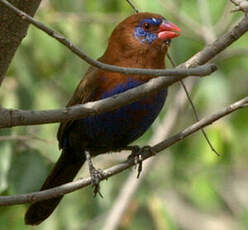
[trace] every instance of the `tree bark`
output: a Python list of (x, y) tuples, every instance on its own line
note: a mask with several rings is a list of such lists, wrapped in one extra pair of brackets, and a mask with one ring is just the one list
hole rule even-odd
[[(0, 4), (0, 86), (8, 69), (8, 67), (16, 51), (22, 40), (26, 35), (29, 23), (23, 20), (19, 17), (11, 10), (6, 7), (2, 4)], [(32, 16), (34, 15), (40, 4), (41, 0), (9, 0), (10, 3)]]

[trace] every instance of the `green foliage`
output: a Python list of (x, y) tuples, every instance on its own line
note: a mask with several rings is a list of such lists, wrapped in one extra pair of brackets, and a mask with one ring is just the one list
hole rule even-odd
[[(237, 223), (238, 229), (248, 229), (248, 205), (238, 195), (246, 190), (248, 155), (248, 109), (243, 109), (213, 124), (206, 130), (212, 143), (222, 155), (218, 157), (212, 152), (200, 132), (177, 144), (160, 155), (133, 198), (120, 224), (120, 229), (157, 229), (161, 230), (196, 229), (181, 224), (177, 216), (188, 215), (192, 222), (200, 224), (202, 218), (220, 221), (217, 216), (226, 216), (226, 220)], [(88, 65), (55, 40), (30, 25), (27, 37), (23, 41), (16, 54), (0, 92), (0, 102), (2, 107), (26, 109), (49, 109), (60, 108), (66, 104), (77, 84), (87, 69)], [(14, 140), (0, 141), (0, 195), (13, 195), (37, 191), (52, 165), (59, 155), (56, 138), (57, 123), (49, 125), (21, 127), (0, 130), (0, 137), (7, 137), (11, 135), (22, 138)], [(36, 18), (63, 34), (70, 40), (93, 58), (99, 58), (105, 50), (109, 35), (117, 23), (134, 12), (125, 0), (105, 0), (97, 1), (87, 0), (81, 1), (54, 0), (44, 2), (37, 13)], [(104, 199), (92, 197), (92, 188), (86, 188), (66, 196), (54, 214), (43, 224), (36, 229), (59, 229), (101, 229), (112, 206), (131, 170), (114, 177), (102, 183), (102, 191)], [(198, 80), (193, 91), (193, 99), (201, 118), (247, 95), (248, 77), (247, 55), (239, 54), (230, 55), (224, 54), (215, 60), (219, 68), (212, 76)], [(196, 29), (186, 25), (176, 17), (183, 13), (201, 26), (201, 18), (196, 0), (170, 0), (166, 1), (154, 0), (133, 0), (141, 11), (148, 11), (162, 14), (182, 28), (182, 36), (172, 41), (170, 51), (178, 64), (185, 61), (205, 46), (204, 39), (196, 33)], [(32, 229), (24, 225), (23, 218), (26, 206), (0, 207), (0, 229)], [(215, 24), (219, 22), (227, 1), (223, 0), (207, 1), (215, 34), (223, 34), (227, 29), (221, 27), (215, 28)], [(180, 111), (175, 130), (179, 130), (194, 122), (191, 109), (189, 106)], [(107, 155), (95, 159), (97, 167), (105, 168), (119, 162), (114, 156), (125, 159), (119, 154)], [(173, 86), (169, 93), (169, 97), (164, 110), (155, 125), (159, 126), (168, 109), (173, 109), (177, 92)], [(228, 51), (247, 49), (248, 36), (244, 35), (241, 39), (231, 46)], [(136, 144), (146, 145), (156, 130), (151, 128)], [(172, 203), (169, 194), (177, 194), (177, 213), (173, 212)], [(243, 14), (234, 14), (226, 13), (231, 25)], [(164, 7), (171, 3), (176, 4), (176, 12)], [(87, 169), (83, 168), (79, 176), (87, 177)], [(242, 179), (240, 188), (234, 182)], [(184, 210), (195, 210), (189, 212)]]

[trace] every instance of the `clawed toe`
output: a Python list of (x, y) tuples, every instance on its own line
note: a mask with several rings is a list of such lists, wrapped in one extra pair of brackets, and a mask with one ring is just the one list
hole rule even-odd
[(128, 146), (129, 150), (131, 150), (132, 151), (130, 155), (128, 156), (128, 160), (133, 159), (134, 159), (135, 165), (138, 165), (137, 173), (137, 177), (138, 179), (142, 171), (143, 166), (142, 161), (143, 163), (142, 152), (147, 151), (151, 152), (154, 155), (157, 153), (149, 146), (140, 147), (136, 145), (134, 146)]
[(101, 180), (105, 177), (105, 175), (102, 170), (97, 170), (94, 166), (91, 160), (91, 157), (89, 152), (87, 150), (85, 153), (88, 164), (90, 176), (91, 178), (91, 182), (92, 186), (94, 189), (93, 191), (94, 197), (98, 194), (101, 196), (99, 197), (103, 197), (103, 196), (100, 191), (100, 184)]
[(93, 188), (94, 188), (93, 193), (94, 193), (94, 197), (98, 194), (101, 196), (99, 197), (103, 197), (103, 196), (100, 191), (100, 184), (101, 180), (105, 177), (104, 173), (100, 170), (98, 170), (93, 167), (90, 168), (91, 183)]

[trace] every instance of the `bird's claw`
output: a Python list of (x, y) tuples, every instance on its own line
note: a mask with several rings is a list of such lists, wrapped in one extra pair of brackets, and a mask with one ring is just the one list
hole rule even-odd
[(93, 188), (94, 186), (93, 194), (94, 192), (94, 198), (98, 193), (99, 195), (99, 196), (103, 198), (103, 196), (100, 191), (100, 184), (101, 180), (105, 177), (105, 174), (100, 170), (95, 168), (92, 162), (90, 154), (87, 150), (85, 153), (88, 164), (90, 176), (91, 178), (91, 184)]
[(99, 195), (99, 196), (103, 198), (103, 196), (100, 191), (100, 184), (101, 180), (105, 177), (105, 175), (102, 170), (97, 169), (92, 165), (89, 169), (90, 174), (91, 178), (91, 184), (94, 189), (93, 191), (94, 195), (95, 198), (98, 193)]
[(132, 151), (130, 155), (128, 156), (128, 160), (130, 159), (134, 159), (135, 166), (136, 165), (138, 165), (137, 173), (137, 177), (138, 179), (142, 171), (143, 165), (142, 152), (148, 151), (152, 153), (154, 156), (156, 153), (150, 146), (146, 146), (140, 147), (136, 145), (134, 146), (129, 146), (129, 147)]

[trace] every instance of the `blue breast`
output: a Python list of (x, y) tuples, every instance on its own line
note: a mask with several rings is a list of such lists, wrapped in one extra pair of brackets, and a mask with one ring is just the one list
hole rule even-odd
[[(88, 139), (89, 147), (95, 148), (100, 147), (113, 147), (117, 148), (120, 147), (125, 146), (132, 142), (141, 136), (151, 125), (158, 115), (162, 108), (164, 104), (167, 94), (167, 90), (165, 89), (154, 95), (143, 98), (139, 101), (125, 106), (118, 109), (114, 111), (107, 112), (99, 115), (89, 117), (82, 120), (83, 122), (85, 133)], [(135, 80), (129, 79), (126, 83), (118, 85), (110, 91), (107, 92), (102, 95), (102, 99), (115, 95), (137, 86), (143, 84), (142, 82)]]

